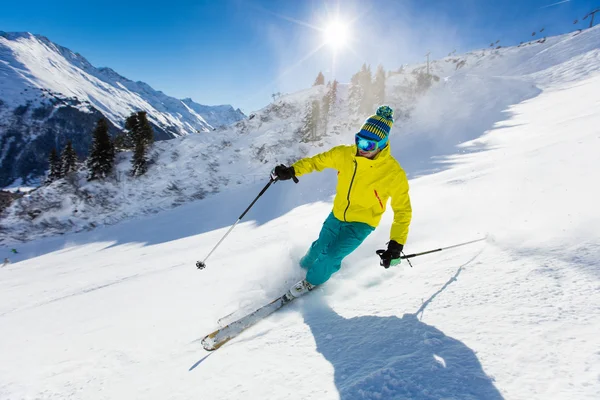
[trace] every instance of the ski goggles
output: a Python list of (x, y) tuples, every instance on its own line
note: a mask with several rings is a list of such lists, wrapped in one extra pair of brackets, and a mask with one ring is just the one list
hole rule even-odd
[(372, 152), (378, 149), (384, 148), (387, 143), (387, 138), (377, 141), (370, 139), (365, 138), (356, 133), (355, 137), (355, 141), (357, 148), (365, 152)]

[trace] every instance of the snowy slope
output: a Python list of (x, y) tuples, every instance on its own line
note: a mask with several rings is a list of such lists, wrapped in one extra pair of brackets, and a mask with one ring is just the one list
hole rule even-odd
[(220, 192), (261, 181), (268, 175), (273, 164), (280, 162), (288, 163), (313, 149), (309, 144), (299, 144), (295, 132), (302, 124), (305, 103), (323, 94), (322, 88), (314, 88), (306, 91), (287, 96), (281, 104), (267, 107), (261, 115), (249, 121), (240, 121), (230, 130), (223, 130), (211, 135), (196, 135), (156, 143), (150, 156), (151, 162), (150, 172), (136, 180), (129, 175), (131, 153), (122, 153), (118, 155), (115, 180), (87, 182), (85, 170), (68, 181), (58, 181), (49, 186), (44, 186), (13, 204), (0, 223), (0, 243), (8, 244), (71, 231), (89, 230), (99, 225), (113, 224), (132, 217), (154, 213), (193, 201), (200, 200)]
[[(0, 399), (86, 398), (205, 399), (259, 398), (278, 399), (597, 399), (600, 392), (600, 275), (598, 269), (600, 242), (597, 177), (600, 148), (600, 73), (597, 69), (597, 48), (527, 71), (525, 99), (511, 98), (513, 91), (492, 86), (500, 99), (492, 108), (460, 108), (453, 114), (439, 103), (418, 104), (415, 116), (425, 104), (446, 122), (442, 147), (412, 147), (407, 131), (392, 137), (392, 151), (401, 162), (450, 151), (452, 135), (460, 145), (452, 154), (426, 166), (439, 171), (410, 179), (414, 216), (406, 251), (418, 252), (488, 235), (487, 241), (414, 259), (414, 268), (381, 269), (373, 252), (386, 243), (392, 216), (388, 211), (379, 228), (344, 263), (341, 271), (323, 287), (252, 328), (217, 352), (205, 354), (199, 339), (214, 328), (218, 318), (241, 307), (249, 308), (279, 294), (302, 275), (296, 262), (316, 236), (331, 207), (330, 185), (336, 176), (330, 171), (304, 177), (298, 185), (286, 181), (273, 185), (199, 272), (193, 263), (206, 255), (266, 182), (262, 179), (159, 214), (86, 232), (36, 240), (19, 246), (17, 256), (2, 248), (0, 256), (14, 261), (0, 270)], [(411, 121), (423, 135), (433, 136), (441, 127), (435, 123)], [(452, 94), (472, 93), (469, 80), (449, 81)], [(598, 44), (596, 29), (586, 36)]]

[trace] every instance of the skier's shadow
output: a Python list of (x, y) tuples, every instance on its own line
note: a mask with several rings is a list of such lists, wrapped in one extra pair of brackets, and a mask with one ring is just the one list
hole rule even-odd
[(474, 352), (463, 343), (446, 335), (441, 331), (420, 321), (417, 317), (437, 294), (441, 293), (460, 274), (460, 270), (414, 314), (404, 314), (401, 319), (395, 316), (387, 317), (366, 316), (345, 319), (324, 303), (303, 310), (304, 322), (309, 326), (316, 341), (317, 349), (333, 366), (335, 384), (342, 400), (359, 399), (478, 399), (504, 399), (486, 374)]

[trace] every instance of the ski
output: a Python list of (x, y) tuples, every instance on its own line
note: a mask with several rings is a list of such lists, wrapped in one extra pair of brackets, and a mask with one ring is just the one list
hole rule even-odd
[[(248, 314), (218, 329), (204, 337), (201, 342), (205, 350), (210, 351), (216, 350), (251, 326), (270, 315), (295, 299), (314, 289), (316, 287), (303, 280), (294, 285), (290, 290), (280, 297)], [(233, 313), (223, 318), (220, 321), (228, 317)]]
[(201, 342), (205, 350), (209, 351), (213, 351), (219, 348), (232, 339), (239, 335), (246, 329), (265, 318), (293, 300), (295, 298), (290, 296), (286, 292), (286, 294), (259, 308), (252, 312), (205, 336)]

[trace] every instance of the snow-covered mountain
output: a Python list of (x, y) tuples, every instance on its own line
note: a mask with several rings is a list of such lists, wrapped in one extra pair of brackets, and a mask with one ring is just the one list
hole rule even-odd
[(182, 103), (183, 103), (197, 114), (202, 116), (203, 119), (214, 128), (221, 128), (229, 125), (246, 118), (246, 116), (238, 109), (234, 110), (231, 105), (207, 106), (196, 103), (190, 98), (181, 99)]
[[(331, 208), (335, 171), (325, 171), (272, 185), (212, 255), (205, 270), (196, 270), (195, 261), (206, 256), (266, 183), (269, 170), (275, 163), (352, 139), (352, 128), (339, 128), (348, 121), (339, 116), (329, 134), (316, 142), (301, 143), (305, 105), (325, 90), (319, 87), (285, 97), (213, 140), (195, 136), (159, 143), (149, 175), (139, 180), (123, 179), (103, 185), (82, 183), (76, 196), (66, 181), (42, 188), (12, 209), (3, 233), (16, 232), (29, 239), (55, 232), (80, 229), (89, 224), (121, 223), (96, 229), (0, 246), (0, 259), (11, 259), (0, 271), (0, 398), (5, 399), (297, 399), (342, 400), (389, 399), (434, 400), (597, 400), (600, 392), (600, 217), (598, 181), (600, 145), (600, 28), (564, 36), (521, 47), (478, 52), (437, 62), (439, 80), (392, 129), (391, 151), (409, 171), (413, 212), (406, 253), (421, 252), (487, 236), (485, 241), (414, 258), (412, 264), (383, 270), (374, 252), (387, 243), (393, 214), (388, 210), (379, 226), (324, 285), (251, 328), (215, 352), (205, 353), (199, 340), (227, 313), (248, 310), (279, 295), (304, 274), (297, 262), (316, 237)], [(16, 217), (46, 197), (49, 208), (28, 223)], [(411, 79), (411, 71), (390, 80), (390, 97), (407, 98), (392, 91), (395, 79), (400, 86)], [(155, 215), (141, 216), (190, 200), (202, 185), (201, 199)]]
[[(67, 180), (61, 180), (37, 190), (17, 201), (6, 211), (0, 223), (0, 242), (7, 243), (25, 241), (37, 237), (93, 229), (99, 225), (113, 224), (135, 216), (157, 212), (227, 191), (265, 180), (273, 166), (279, 163), (289, 163), (303, 156), (316, 153), (331, 146), (352, 141), (352, 135), (367, 116), (350, 113), (348, 86), (341, 83), (333, 113), (327, 125), (327, 131), (314, 141), (306, 141), (306, 119), (312, 102), (323, 98), (328, 87), (318, 86), (285, 96), (248, 118), (219, 131), (218, 135), (190, 136), (157, 143), (151, 157), (152, 165), (147, 175), (133, 179), (126, 173), (130, 168), (129, 153), (120, 153), (114, 179), (103, 182), (87, 182), (83, 172)], [(409, 66), (387, 79), (386, 100), (396, 111), (397, 119), (392, 132), (392, 149), (410, 176), (414, 177), (446, 168), (443, 156), (454, 153), (457, 145), (476, 139), (502, 119), (509, 107), (536, 96), (553, 80), (576, 76), (571, 72), (574, 68), (582, 75), (599, 71), (600, 31), (595, 29), (549, 38), (542, 43), (534, 42), (517, 47), (473, 51), (467, 54), (434, 61), (429, 67), (440, 79), (428, 91), (419, 92), (414, 84), (419, 71), (426, 65)], [(300, 204), (310, 199), (317, 200), (333, 192), (334, 185), (322, 184), (319, 179), (331, 180), (335, 178), (325, 174), (314, 182), (316, 190), (307, 191), (302, 198), (290, 201)], [(472, 151), (465, 147), (459, 151)]]
[(82, 56), (52, 42), (43, 36), (26, 33), (8, 33), (0, 31), (0, 171), (0, 186), (4, 186), (17, 177), (26, 179), (43, 173), (49, 151), (53, 147), (63, 147), (67, 140), (71, 139), (77, 152), (81, 155), (87, 154), (94, 124), (100, 116), (105, 116), (113, 125), (113, 133), (122, 127), (127, 116), (136, 111), (146, 111), (158, 140), (184, 136), (189, 134), (209, 131), (245, 118), (243, 113), (229, 105), (215, 106), (205, 106), (195, 103), (190, 99), (180, 100), (153, 89), (145, 83), (131, 81), (109, 68), (95, 68)]

